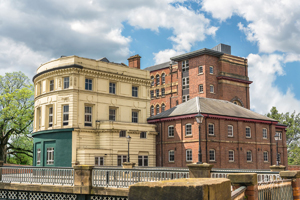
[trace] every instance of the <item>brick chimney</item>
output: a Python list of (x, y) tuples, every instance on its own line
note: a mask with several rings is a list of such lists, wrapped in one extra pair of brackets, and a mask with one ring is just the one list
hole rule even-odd
[(141, 55), (140, 57), (137, 53), (137, 55), (132, 56), (128, 58), (129, 67), (131, 68), (135, 68), (140, 69), (140, 61)]

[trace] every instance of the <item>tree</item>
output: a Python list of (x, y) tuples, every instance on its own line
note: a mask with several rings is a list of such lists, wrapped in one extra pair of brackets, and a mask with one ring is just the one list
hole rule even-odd
[(274, 119), (287, 126), (286, 136), (287, 144), (288, 156), (288, 160), (289, 164), (299, 165), (300, 163), (300, 117), (300, 113), (296, 114), (295, 110), (294, 112), (290, 114), (289, 112), (285, 113), (279, 113), (275, 106), (269, 111), (271, 112), (266, 115), (269, 117)]
[(6, 73), (5, 76), (0, 76), (0, 160), (6, 162), (6, 158), (7, 154), (11, 154), (16, 156), (18, 154), (24, 154), (32, 158), (32, 148), (24, 148), (23, 146), (16, 142), (15, 138), (27, 137), (31, 134), (32, 130), (32, 126), (34, 111), (33, 85), (31, 84), (29, 79), (26, 75), (21, 72), (15, 72), (11, 73)]
[[(12, 141), (11, 144), (16, 147), (23, 150), (16, 151), (12, 151), (8, 150), (7, 154), (8, 154), (7, 162), (9, 163), (25, 165), (32, 165), (32, 154), (27, 152), (30, 151), (31, 151), (33, 146), (33, 137), (32, 139), (31, 135), (25, 135), (22, 134), (11, 137), (10, 140)], [(23, 153), (24, 149), (26, 151)]]

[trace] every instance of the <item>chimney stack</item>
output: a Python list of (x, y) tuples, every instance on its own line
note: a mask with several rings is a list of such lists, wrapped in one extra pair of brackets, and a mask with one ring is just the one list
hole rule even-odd
[(137, 53), (137, 55), (132, 56), (128, 58), (128, 64), (130, 68), (135, 68), (140, 69), (140, 61), (141, 55), (140, 57)]

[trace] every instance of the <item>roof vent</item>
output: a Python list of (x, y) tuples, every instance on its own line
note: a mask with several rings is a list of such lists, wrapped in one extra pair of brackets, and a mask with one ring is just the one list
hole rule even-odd
[(211, 49), (217, 51), (227, 54), (230, 54), (231, 56), (231, 46), (224, 44), (221, 43), (216, 46)]

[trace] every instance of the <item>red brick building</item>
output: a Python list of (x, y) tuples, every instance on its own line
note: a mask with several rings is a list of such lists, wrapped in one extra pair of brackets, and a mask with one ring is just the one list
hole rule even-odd
[(275, 132), (280, 134), (279, 146), (280, 164), (287, 166), (287, 152), (285, 126), (272, 119), (237, 105), (228, 101), (206, 98), (196, 97), (186, 102), (157, 115), (153, 116), (148, 119), (148, 123), (156, 124), (159, 133), (156, 139), (157, 144), (156, 151), (157, 151), (156, 162), (157, 166), (168, 167), (186, 167), (187, 164), (198, 161), (198, 153), (199, 137), (198, 125), (194, 117), (198, 112), (200, 107), (201, 114), (205, 116), (201, 126), (201, 145), (203, 161), (214, 165), (215, 168), (250, 169), (269, 169), (270, 165), (276, 164), (276, 142), (274, 138)]

